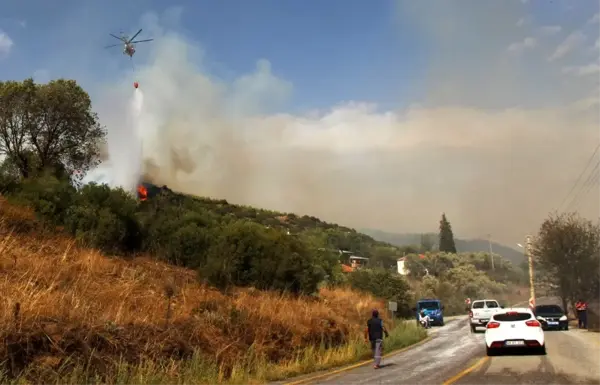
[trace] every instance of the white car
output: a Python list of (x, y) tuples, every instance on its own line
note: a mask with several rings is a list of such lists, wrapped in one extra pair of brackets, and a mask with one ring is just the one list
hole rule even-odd
[(485, 327), (487, 323), (490, 319), (492, 315), (499, 311), (502, 311), (502, 308), (496, 299), (484, 299), (482, 300), (476, 300), (472, 302), (470, 312), (469, 310), (469, 315), (471, 330), (473, 332), (475, 332), (477, 327)]
[(529, 308), (510, 308), (500, 311), (492, 316), (486, 326), (485, 339), (487, 355), (490, 356), (502, 351), (506, 351), (516, 348), (532, 349), (543, 355), (546, 355), (544, 332), (541, 324)]

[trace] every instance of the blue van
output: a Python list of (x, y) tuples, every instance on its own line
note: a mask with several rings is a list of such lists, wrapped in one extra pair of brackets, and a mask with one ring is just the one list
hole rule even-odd
[(419, 314), (423, 309), (425, 313), (431, 320), (431, 325), (444, 326), (444, 321), (443, 314), (444, 306), (440, 300), (436, 299), (420, 299), (417, 303), (415, 308), (412, 309), (416, 312), (415, 313), (418, 324)]

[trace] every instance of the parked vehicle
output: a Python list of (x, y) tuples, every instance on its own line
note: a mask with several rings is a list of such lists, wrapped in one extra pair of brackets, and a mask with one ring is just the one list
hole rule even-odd
[(471, 306), (471, 310), (469, 311), (469, 315), (471, 330), (473, 332), (475, 332), (477, 327), (485, 327), (490, 319), (492, 315), (502, 310), (502, 307), (497, 300), (493, 299), (485, 299), (481, 300), (476, 300), (472, 302)]
[(544, 330), (554, 329), (559, 330), (568, 330), (568, 319), (566, 314), (560, 306), (556, 305), (539, 305), (535, 307), (534, 312), (538, 321), (540, 321)]
[(544, 333), (541, 323), (535, 319), (534, 313), (528, 308), (513, 308), (502, 310), (492, 315), (486, 326), (485, 337), (486, 350), (488, 357), (497, 353), (517, 348), (528, 349), (536, 350), (539, 354), (545, 355), (546, 351)]
[(444, 318), (443, 314), (444, 306), (439, 299), (422, 299), (417, 302), (416, 307), (412, 309), (416, 314), (417, 325), (419, 325), (419, 315), (422, 309), (425, 315), (429, 317), (430, 321), (430, 325), (444, 326)]

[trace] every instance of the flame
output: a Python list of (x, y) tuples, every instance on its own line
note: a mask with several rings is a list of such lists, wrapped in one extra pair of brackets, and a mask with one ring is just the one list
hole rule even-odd
[(148, 193), (146, 188), (142, 185), (139, 185), (137, 188), (138, 196), (141, 202), (142, 201), (146, 201), (148, 197)]

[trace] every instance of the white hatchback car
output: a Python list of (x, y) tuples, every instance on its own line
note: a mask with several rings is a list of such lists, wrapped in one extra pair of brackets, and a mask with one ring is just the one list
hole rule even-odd
[(487, 355), (490, 356), (498, 352), (505, 351), (516, 348), (522, 348), (534, 350), (545, 356), (546, 352), (544, 333), (541, 323), (536, 319), (532, 311), (528, 308), (510, 308), (500, 311), (492, 316), (486, 326), (485, 339)]

